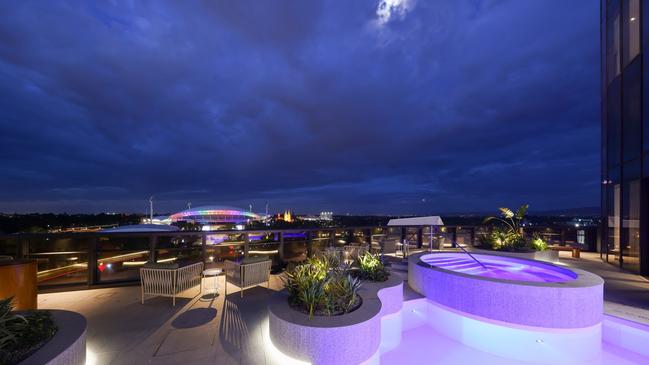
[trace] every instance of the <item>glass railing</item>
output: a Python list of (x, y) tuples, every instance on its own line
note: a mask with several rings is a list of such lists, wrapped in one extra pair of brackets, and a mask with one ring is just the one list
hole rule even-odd
[[(38, 283), (41, 288), (52, 288), (71, 285), (91, 286), (124, 282), (137, 282), (139, 278), (139, 269), (148, 261), (183, 264), (203, 261), (207, 267), (222, 267), (225, 260), (240, 260), (247, 256), (265, 256), (272, 259), (274, 270), (279, 270), (288, 263), (303, 261), (311, 254), (324, 251), (328, 247), (342, 247), (346, 245), (364, 245), (371, 241), (373, 248), (380, 247), (379, 242), (384, 238), (407, 242), (410, 248), (428, 248), (431, 237), (430, 230), (426, 227), (419, 232), (417, 228), (353, 227), (351, 228), (299, 229), (279, 231), (177, 232), (151, 233), (108, 233), (94, 232), (39, 234), (19, 234), (0, 236), (0, 255), (36, 260), (38, 264)], [(433, 231), (432, 238), (448, 248), (454, 240), (465, 246), (478, 243), (481, 235), (488, 234), (488, 229), (484, 227), (447, 227)], [(534, 230), (552, 243), (570, 243), (575, 230), (538, 228)]]

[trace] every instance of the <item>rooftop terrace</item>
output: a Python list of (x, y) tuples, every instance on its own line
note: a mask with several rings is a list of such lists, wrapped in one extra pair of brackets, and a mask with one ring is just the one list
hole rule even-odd
[[(282, 286), (278, 275), (271, 275), (270, 288), (261, 286), (246, 290), (242, 299), (237, 287), (226, 296), (222, 294), (214, 299), (211, 295), (189, 298), (197, 292), (196, 288), (187, 292), (187, 297), (177, 300), (176, 307), (172, 307), (170, 298), (154, 297), (140, 304), (140, 286), (129, 286), (42, 294), (38, 295), (38, 306), (42, 309), (65, 309), (79, 312), (88, 318), (88, 364), (142, 364), (146, 363), (165, 364), (286, 364), (287, 359), (267, 345), (268, 333), (268, 315), (266, 307), (270, 295)], [(583, 253), (580, 259), (569, 258), (569, 252), (561, 252), (561, 264), (590, 271), (605, 279), (604, 305), (606, 313), (649, 325), (649, 279), (623, 272), (616, 268), (600, 261), (598, 253)], [(448, 355), (444, 358), (430, 357), (441, 364), (457, 362), (461, 352), (454, 352), (455, 345), (441, 341), (430, 344), (441, 349)], [(381, 358), (381, 363), (399, 363), (401, 349), (385, 353)], [(477, 352), (483, 363), (503, 364), (503, 359)], [(404, 286), (404, 299), (417, 298), (418, 294)], [(420, 352), (427, 347), (419, 346)], [(418, 347), (413, 341), (411, 346)]]

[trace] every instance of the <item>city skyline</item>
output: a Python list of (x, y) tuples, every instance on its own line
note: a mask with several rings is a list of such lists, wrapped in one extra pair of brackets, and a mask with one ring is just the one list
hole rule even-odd
[(499, 206), (517, 206), (526, 202), (537, 211), (598, 206), (600, 197), (600, 131), (599, 4), (585, 1), (493, 1), (431, 2), (410, 0), (385, 8), (378, 1), (281, 3), (217, 2), (210, 4), (84, 4), (26, 3), (0, 5), (0, 81), (1, 129), (0, 212), (145, 212), (152, 194), (156, 197), (156, 210), (167, 213), (182, 210), (188, 203), (263, 207), (266, 201), (279, 210), (365, 214), (407, 214), (492, 211)]

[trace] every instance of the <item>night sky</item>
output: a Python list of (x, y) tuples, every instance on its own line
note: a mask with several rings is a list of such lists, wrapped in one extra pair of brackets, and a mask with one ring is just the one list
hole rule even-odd
[(304, 213), (331, 210), (335, 213), (410, 214), (489, 211), (528, 202), (534, 211), (599, 205), (600, 174), (599, 59), (599, 2), (590, 0), (431, 1), (391, 0), (382, 8), (379, 0), (345, 1), (229, 1), (118, 2), (3, 1), (0, 8), (0, 212), (146, 212), (149, 195), (155, 195), (156, 211), (171, 212), (204, 204), (226, 204), (263, 211), (266, 200), (272, 212), (289, 208)]

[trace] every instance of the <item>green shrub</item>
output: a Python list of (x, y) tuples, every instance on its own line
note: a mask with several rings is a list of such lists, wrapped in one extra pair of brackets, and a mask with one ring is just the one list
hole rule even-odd
[(360, 303), (360, 297), (356, 294), (362, 284), (361, 280), (351, 276), (347, 265), (343, 261), (326, 254), (318, 257), (311, 258), (300, 264), (286, 270), (281, 278), (289, 296), (288, 300), (290, 305), (309, 314), (310, 319), (316, 314), (331, 315), (343, 314), (354, 310)]
[(0, 364), (16, 364), (40, 347), (52, 337), (56, 332), (56, 326), (53, 321), (49, 312), (43, 311), (30, 311), (23, 314), (17, 314), (13, 312), (12, 297), (0, 300)]
[(382, 260), (381, 259), (380, 255), (371, 253), (367, 251), (355, 257), (354, 262), (357, 269), (356, 274), (360, 279), (378, 282), (386, 281), (389, 277), (389, 273)]
[(535, 234), (531, 242), (531, 247), (537, 251), (543, 251), (548, 249), (548, 245), (540, 236)]

